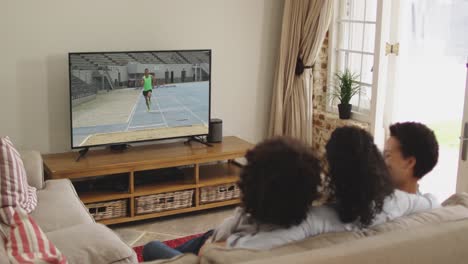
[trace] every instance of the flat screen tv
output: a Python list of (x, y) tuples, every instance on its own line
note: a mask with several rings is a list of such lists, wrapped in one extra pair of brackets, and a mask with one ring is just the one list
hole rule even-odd
[(71, 134), (71, 145), (72, 149), (174, 138), (207, 135), (209, 130), (211, 81), (211, 50), (174, 50), (172, 51), (137, 51), (115, 52), (83, 52), (69, 53), (69, 78), (70, 100)]

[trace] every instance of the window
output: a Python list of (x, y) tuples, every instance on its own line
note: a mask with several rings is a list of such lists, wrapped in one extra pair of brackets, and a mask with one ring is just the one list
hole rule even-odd
[[(361, 93), (353, 97), (350, 103), (353, 104), (353, 118), (365, 121), (369, 121), (372, 95), (373, 71), (375, 41), (377, 6), (377, 0), (335, 0), (335, 13), (332, 21), (329, 58), (329, 82), (333, 85), (335, 72), (342, 72), (346, 67), (359, 76), (359, 81), (362, 88)], [(329, 110), (335, 110), (337, 102), (331, 102), (328, 107)], [(330, 87), (329, 91), (333, 90)]]

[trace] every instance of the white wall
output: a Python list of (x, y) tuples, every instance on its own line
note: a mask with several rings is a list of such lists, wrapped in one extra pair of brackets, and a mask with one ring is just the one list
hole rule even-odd
[(279, 44), (283, 0), (136, 0), (85, 0), (75, 1), (53, 0), (29, 1), (2, 0), (0, 11), (0, 135), (9, 135), (20, 148), (36, 149), (45, 153), (66, 151), (70, 149), (70, 132), (67, 52), (139, 50), (190, 49), (212, 49), (212, 116), (224, 119), (224, 134), (236, 135), (253, 142), (262, 139), (266, 133), (274, 71)]

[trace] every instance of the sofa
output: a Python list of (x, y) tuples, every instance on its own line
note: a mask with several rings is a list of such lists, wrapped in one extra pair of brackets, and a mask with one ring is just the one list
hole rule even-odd
[[(37, 206), (31, 214), (32, 217), (49, 239), (66, 257), (70, 264), (77, 263), (101, 263), (105, 264), (110, 263), (137, 263), (136, 253), (120, 239), (112, 230), (101, 224), (96, 223), (93, 218), (79, 198), (70, 180), (66, 179), (44, 181), (43, 165), (40, 153), (36, 151), (23, 151), (20, 152), (26, 171), (28, 183), (37, 189), (37, 194), (38, 202)], [(0, 238), (0, 260), (7, 260), (4, 241)]]
[(449, 264), (455, 264), (468, 263), (468, 193), (462, 193), (454, 195), (443, 203), (443, 207), (403, 217), (378, 226), (371, 227), (360, 231), (350, 232), (329, 233), (310, 238), (291, 244), (265, 251), (242, 249), (227, 249), (218, 247), (210, 244), (199, 259), (189, 254), (179, 256), (163, 263), (180, 264), (193, 264), (197, 263), (208, 264), (226, 264), (233, 263), (256, 264), (304, 263), (317, 264), (365, 264), (369, 263), (390, 264), (438, 263)]
[[(269, 250), (263, 251), (240, 249), (226, 249), (209, 244), (201, 257), (190, 254), (184, 254), (171, 259), (144, 263), (151, 264), (193, 264), (200, 263), (204, 264), (231, 263), (259, 264), (294, 263), (333, 264), (344, 263), (355, 264), (378, 263), (388, 264), (439, 263), (449, 264), (468, 263), (468, 193), (460, 193), (454, 195), (443, 203), (443, 207), (400, 218), (384, 224), (353, 232), (328, 233)], [(21, 153), (27, 174), (29, 184), (37, 188), (38, 206), (31, 214), (47, 236), (66, 257), (70, 263), (104, 263), (137, 263), (136, 254), (111, 230), (103, 225), (96, 223), (78, 197), (72, 184), (68, 179), (44, 181), (42, 159), (39, 153), (34, 151), (25, 151)], [(0, 260), (7, 259), (3, 243), (0, 239)]]

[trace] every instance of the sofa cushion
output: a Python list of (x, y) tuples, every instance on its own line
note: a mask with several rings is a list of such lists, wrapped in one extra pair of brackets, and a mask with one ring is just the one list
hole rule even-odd
[[(46, 236), (34, 220), (26, 211), (19, 207), (2, 207), (1, 210), (0, 216), (2, 223), (2, 234), (5, 244), (5, 250), (7, 254), (7, 258), (12, 263), (39, 263), (44, 264), (48, 263), (52, 264), (66, 264), (67, 260), (64, 256)], [(3, 217), (9, 217), (6, 219)]]
[(28, 150), (30, 151), (20, 151), (21, 157), (23, 161), (26, 172), (27, 180), (29, 185), (39, 190), (44, 187), (44, 174), (43, 161), (41, 156), (38, 151), (34, 151)]
[(454, 194), (447, 199), (442, 203), (442, 206), (460, 205), (462, 205), (468, 208), (468, 193), (465, 192), (462, 192)]
[(468, 258), (468, 250), (465, 249), (468, 242), (468, 220), (460, 220), (462, 221), (449, 222), (441, 224), (433, 224), (422, 226), (408, 230), (401, 230), (343, 243), (329, 247), (317, 250), (311, 250), (299, 253), (254, 261), (244, 262), (246, 264), (281, 264), (285, 263), (304, 264), (340, 264), (344, 263), (349, 264), (399, 264), (432, 263), (455, 264), (465, 263)]
[(411, 229), (415, 227), (430, 224), (435, 224), (459, 220), (464, 219), (468, 219), (468, 208), (462, 205), (456, 205), (452, 206), (442, 207), (423, 212), (418, 213), (395, 219), (395, 220), (379, 225), (371, 227), (364, 231), (369, 235), (373, 232), (377, 234), (387, 232), (391, 232), (397, 230), (407, 229)]
[(268, 250), (235, 249), (220, 248), (214, 245), (208, 245), (201, 258), (201, 263), (236, 263), (258, 259), (262, 259), (269, 258), (273, 256), (279, 256), (306, 251), (312, 249), (316, 249), (330, 246), (336, 244), (359, 239), (364, 237), (363, 232), (338, 232), (336, 233), (330, 233), (324, 234), (286, 245)]
[(138, 263), (136, 253), (119, 238), (112, 230), (101, 224), (95, 223), (85, 224), (77, 225), (59, 230), (48, 232), (47, 236), (67, 258), (70, 264), (77, 263)]
[(45, 189), (37, 191), (38, 199), (38, 204), (35, 210), (31, 214), (45, 232), (48, 232), (80, 224), (94, 223), (93, 217), (89, 214), (87, 209), (78, 197), (78, 196), (69, 179), (61, 179), (59, 180), (49, 180), (45, 182)]
[(36, 188), (29, 186), (27, 180), (26, 173), (23, 162), (18, 151), (17, 151), (8, 137), (0, 137), (0, 208), (9, 206), (22, 208), (29, 213), (35, 208), (37, 203)]
[(417, 213), (396, 219), (392, 221), (379, 225), (371, 227), (363, 231), (368, 235), (376, 234), (404, 229), (408, 229), (423, 225), (440, 223), (464, 219), (468, 219), (468, 193), (458, 193), (453, 195), (442, 203), (443, 207)]

